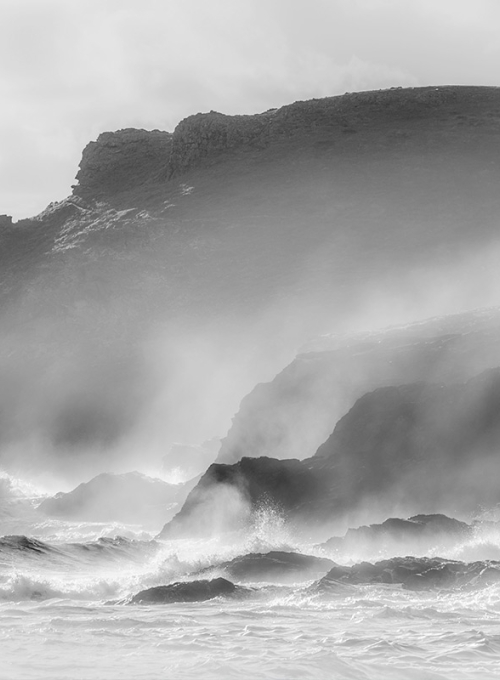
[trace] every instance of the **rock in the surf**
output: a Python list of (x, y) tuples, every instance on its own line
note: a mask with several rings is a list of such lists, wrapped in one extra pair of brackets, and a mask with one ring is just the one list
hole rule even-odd
[(200, 580), (181, 582), (177, 582), (147, 589), (139, 592), (131, 599), (131, 604), (160, 604), (180, 602), (199, 602), (209, 600), (221, 596), (229, 596), (245, 592), (245, 589), (234, 585), (233, 583), (223, 578), (217, 578), (212, 580)]

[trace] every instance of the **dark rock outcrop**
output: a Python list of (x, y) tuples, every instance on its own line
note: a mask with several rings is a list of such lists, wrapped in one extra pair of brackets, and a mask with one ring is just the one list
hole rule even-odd
[(172, 140), (172, 134), (157, 130), (149, 131), (130, 128), (112, 132), (101, 133), (95, 142), (91, 142), (85, 147), (77, 176), (78, 183), (74, 188), (74, 193), (82, 197), (98, 199), (137, 188), (146, 183), (158, 182), (168, 163)]
[(397, 128), (410, 122), (415, 125), (429, 117), (429, 112), (440, 117), (457, 113), (456, 109), (465, 106), (474, 110), (478, 104), (474, 100), (481, 97), (480, 88), (450, 88), (423, 87), (362, 92), (306, 101), (301, 101), (259, 114), (230, 116), (213, 111), (204, 114), (199, 113), (183, 120), (174, 131), (168, 174), (170, 178), (201, 166), (206, 166), (235, 154), (260, 150), (286, 142), (294, 146), (305, 145), (311, 137), (325, 136), (331, 145), (346, 135), (351, 135), (373, 126), (378, 127), (389, 123), (394, 127), (393, 132), (404, 140), (406, 132)]
[[(219, 531), (240, 528), (248, 522), (253, 511), (257, 508), (289, 512), (296, 508), (304, 508), (313, 499), (324, 496), (328, 490), (328, 484), (306, 468), (302, 462), (293, 459), (283, 461), (270, 458), (244, 458), (234, 465), (212, 464), (199, 482), (189, 494), (181, 510), (170, 523), (166, 524), (159, 536), (162, 540), (187, 535), (206, 536)], [(230, 491), (227, 498), (223, 492)]]
[(437, 545), (442, 548), (455, 545), (459, 542), (473, 535), (474, 531), (473, 526), (442, 514), (425, 515), (421, 514), (406, 519), (396, 518), (390, 518), (381, 523), (349, 529), (343, 537), (332, 537), (320, 546), (334, 555), (367, 553), (371, 555), (375, 552), (388, 551), (402, 553), (420, 554)]
[(220, 155), (230, 151), (236, 151), (246, 147), (262, 148), (266, 143), (266, 127), (272, 113), (253, 115), (230, 116), (212, 111), (210, 113), (193, 115), (181, 121), (174, 131), (168, 173), (170, 179), (202, 164), (213, 163), (219, 160)]
[(441, 514), (426, 515), (422, 514), (406, 519), (390, 518), (380, 524), (365, 526), (354, 529), (349, 529), (344, 538), (347, 543), (361, 542), (365, 543), (370, 538), (378, 543), (386, 537), (396, 540), (404, 540), (409, 537), (431, 537), (441, 534), (462, 537), (470, 533), (471, 528), (468, 524)]
[(267, 553), (253, 553), (237, 557), (230, 561), (217, 565), (217, 570), (224, 570), (232, 579), (256, 582), (260, 581), (287, 582), (301, 580), (307, 580), (320, 577), (335, 565), (330, 559), (297, 553), (278, 551), (272, 551)]
[(167, 585), (159, 586), (141, 591), (134, 596), (129, 603), (133, 604), (163, 604), (179, 602), (198, 602), (210, 600), (216, 597), (240, 595), (249, 592), (244, 588), (240, 587), (223, 578), (218, 578), (211, 580), (202, 580), (181, 582), (177, 582)]
[(183, 508), (162, 531), (166, 537), (181, 531), (196, 532), (203, 517), (210, 517), (210, 505), (216, 501), (218, 492), (228, 487), (236, 489), (252, 509), (264, 504), (279, 508), (291, 520), (328, 522), (351, 510), (374, 506), (388, 514), (398, 505), (409, 510), (458, 513), (470, 512), (500, 502), (500, 489), (497, 482), (500, 469), (500, 373), (499, 369), (485, 372), (463, 384), (446, 386), (421, 383), (380, 388), (363, 396), (337, 424), (332, 434), (313, 457), (303, 461), (245, 458), (233, 465), (213, 464), (189, 495)]
[(320, 475), (332, 475), (333, 482), (329, 496), (331, 504), (340, 507), (351, 507), (362, 499), (376, 498), (385, 493), (401, 498), (410, 505), (414, 501), (422, 510), (457, 509), (471, 511), (483, 503), (487, 505), (500, 500), (500, 490), (496, 482), (496, 475), (500, 470), (500, 369), (487, 371), (463, 384), (446, 386), (421, 383), (396, 387), (381, 388), (362, 397), (338, 423), (333, 433), (306, 464), (309, 469)]
[(310, 588), (322, 592), (328, 592), (331, 588), (335, 591), (338, 584), (349, 584), (353, 585), (368, 584), (387, 584), (400, 585), (409, 590), (447, 589), (455, 587), (473, 586), (480, 587), (500, 582), (500, 563), (492, 561), (467, 563), (439, 558), (413, 557), (409, 556), (392, 558), (374, 563), (364, 562), (347, 567), (337, 565), (316, 584)]

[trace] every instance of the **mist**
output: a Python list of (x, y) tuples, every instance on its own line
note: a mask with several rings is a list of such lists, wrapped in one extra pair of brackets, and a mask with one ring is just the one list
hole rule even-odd
[[(4, 313), (2, 345), (2, 463), (10, 470), (43, 476), (49, 484), (52, 474), (64, 488), (101, 472), (138, 470), (159, 475), (162, 459), (175, 441), (195, 446), (214, 437), (225, 437), (242, 399), (258, 382), (268, 382), (291, 361), (303, 345), (316, 347), (332, 341), (330, 334), (341, 339), (477, 307), (499, 304), (498, 244), (462, 255), (451, 263), (434, 262), (403, 272), (397, 271), (384, 281), (360, 285), (354, 294), (333, 289), (327, 275), (318, 283), (318, 274), (324, 267), (321, 253), (305, 264), (296, 289), (305, 293), (282, 295), (268, 301), (264, 310), (219, 315), (212, 322), (150, 318), (139, 329), (121, 324), (126, 312), (120, 300), (110, 299), (104, 303), (107, 317), (113, 319), (106, 337), (94, 335), (96, 317), (92, 306), (82, 307), (78, 317), (55, 322), (48, 311), (29, 323), (29, 334), (14, 325), (15, 316)], [(338, 404), (329, 405), (338, 420), (352, 404), (339, 393)], [(300, 459), (311, 455), (315, 451), (299, 444), (293, 451)], [(46, 343), (50, 349), (33, 350), (33, 338)], [(121, 283), (116, 278), (112, 286), (119, 290)], [(246, 451), (243, 455), (258, 455), (259, 451)]]

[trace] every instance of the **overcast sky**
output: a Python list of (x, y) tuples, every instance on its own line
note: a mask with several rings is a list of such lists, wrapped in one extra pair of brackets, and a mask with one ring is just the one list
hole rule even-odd
[(254, 113), (302, 99), (332, 95), (348, 91), (433, 84), (500, 84), (500, 0), (0, 0), (0, 213), (14, 214), (15, 219), (36, 214), (52, 201), (69, 195), (84, 145), (103, 131), (128, 127), (157, 128), (172, 131), (181, 118), (200, 111), (217, 110), (226, 113)]

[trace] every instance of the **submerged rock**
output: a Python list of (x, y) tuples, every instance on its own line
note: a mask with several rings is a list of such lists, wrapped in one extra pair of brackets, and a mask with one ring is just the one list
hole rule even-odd
[(176, 582), (168, 585), (158, 586), (141, 591), (134, 596), (129, 603), (134, 604), (161, 604), (179, 602), (197, 602), (209, 600), (219, 596), (227, 596), (246, 592), (246, 589), (236, 586), (231, 582), (223, 578), (217, 578), (212, 580), (201, 580), (182, 582)]
[(408, 556), (391, 558), (374, 563), (362, 562), (351, 567), (336, 566), (314, 585), (314, 589), (326, 592), (332, 587), (336, 589), (337, 584), (341, 583), (354, 585), (371, 584), (386, 584), (399, 585), (411, 590), (421, 590), (471, 586), (484, 586), (500, 581), (500, 562), (492, 561), (480, 561), (468, 563), (440, 558), (432, 558)]
[(452, 545), (472, 534), (474, 530), (472, 526), (468, 524), (442, 514), (420, 514), (407, 519), (395, 518), (390, 518), (381, 523), (349, 529), (343, 537), (334, 537), (321, 544), (322, 548), (342, 553), (352, 551), (394, 550), (400, 553), (402, 547), (407, 550), (412, 545), (412, 550), (423, 549), (430, 545)]
[(280, 582), (301, 579), (309, 579), (316, 578), (325, 573), (335, 565), (330, 559), (290, 552), (271, 551), (267, 553), (252, 553), (237, 557), (230, 561), (218, 565), (217, 569), (222, 569), (229, 575), (237, 580), (260, 581), (271, 581)]

